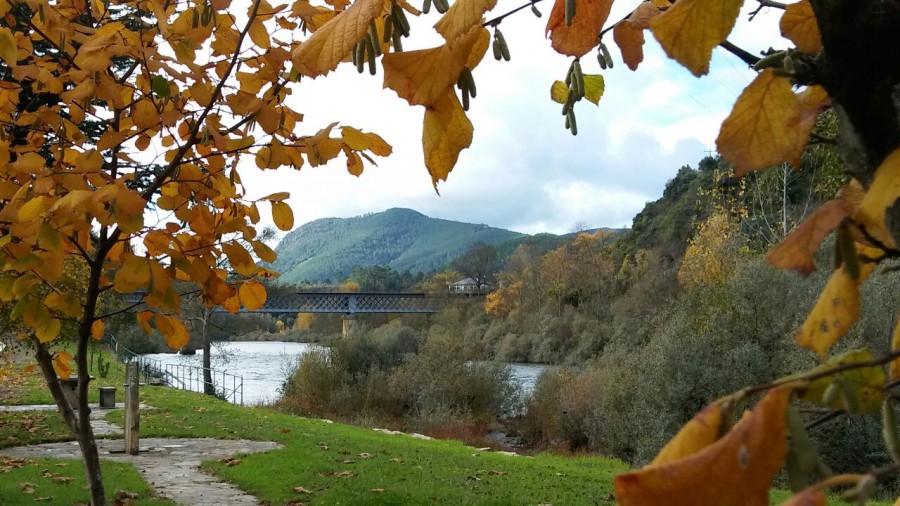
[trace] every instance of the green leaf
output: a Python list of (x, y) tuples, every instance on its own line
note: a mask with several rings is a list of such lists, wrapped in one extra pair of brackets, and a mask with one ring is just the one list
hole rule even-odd
[(170, 93), (169, 84), (168, 80), (164, 77), (158, 75), (153, 77), (151, 82), (151, 86), (152, 90), (158, 97), (163, 98), (170, 98)]

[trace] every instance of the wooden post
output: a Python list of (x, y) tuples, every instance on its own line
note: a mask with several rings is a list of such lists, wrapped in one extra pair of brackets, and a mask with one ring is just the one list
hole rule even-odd
[(125, 452), (131, 455), (138, 455), (139, 451), (139, 367), (138, 361), (131, 361), (126, 366), (125, 407)]

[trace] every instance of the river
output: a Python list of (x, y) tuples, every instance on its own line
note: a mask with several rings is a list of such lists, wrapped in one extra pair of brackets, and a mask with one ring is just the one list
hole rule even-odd
[[(214, 344), (212, 360), (212, 368), (218, 371), (243, 377), (243, 401), (245, 405), (255, 405), (273, 402), (280, 396), (280, 388), (300, 356), (315, 348), (314, 344), (288, 342), (226, 342)], [(512, 369), (513, 376), (525, 394), (530, 393), (539, 374), (547, 366), (539, 364), (508, 364)], [(163, 365), (174, 364), (200, 367), (202, 363), (202, 350), (198, 350), (197, 355), (180, 355), (172, 353), (148, 354), (146, 358), (160, 361)]]

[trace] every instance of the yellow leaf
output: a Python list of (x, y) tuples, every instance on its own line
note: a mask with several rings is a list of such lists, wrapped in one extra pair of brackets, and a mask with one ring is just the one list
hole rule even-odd
[(114, 285), (115, 290), (121, 293), (131, 293), (146, 286), (150, 279), (151, 274), (149, 265), (146, 258), (136, 256), (132, 254), (124, 254), (125, 259), (122, 266), (115, 274)]
[(497, 0), (457, 0), (452, 5), (434, 26), (437, 32), (443, 36), (448, 45), (452, 46), (456, 44), (458, 39), (470, 31), (473, 26), (481, 26), (484, 14), (495, 7)]
[(553, 49), (562, 54), (575, 57), (581, 57), (598, 45), (600, 31), (607, 19), (612, 5), (612, 0), (570, 0), (575, 2), (575, 14), (570, 26), (566, 26), (565, 19), (565, 8), (566, 0), (556, 0), (553, 6), (546, 26), (545, 33), (549, 33)]
[(92, 323), (91, 330), (91, 334), (92, 338), (96, 340), (100, 340), (103, 338), (105, 330), (105, 323), (101, 320), (96, 320)]
[(384, 0), (357, 0), (354, 4), (330, 20), (313, 33), (311, 37), (294, 50), (292, 58), (296, 71), (303, 75), (314, 77), (326, 74), (335, 69), (338, 64), (346, 58), (350, 51), (368, 32), (370, 22), (380, 15), (384, 6)]
[(619, 47), (622, 54), (623, 60), (630, 70), (635, 71), (643, 59), (643, 51), (644, 37), (643, 30), (626, 21), (617, 23), (614, 28), (613, 33), (614, 40)]
[(787, 6), (780, 22), (780, 29), (783, 36), (793, 42), (799, 50), (807, 53), (816, 54), (822, 50), (822, 40), (816, 17), (809, 0), (801, 0), (801, 1)]
[[(883, 398), (882, 392), (886, 379), (884, 368), (879, 366), (861, 367), (846, 371), (836, 375), (828, 376), (811, 381), (803, 393), (802, 399), (817, 405), (845, 411), (849, 413), (874, 413), (881, 409)], [(799, 376), (824, 372), (843, 365), (864, 363), (873, 360), (873, 354), (866, 349), (848, 351), (830, 359), (825, 363)], [(838, 388), (840, 393), (852, 389), (850, 396), (853, 400), (849, 402), (846, 394), (828, 398), (825, 393), (832, 383), (837, 383), (834, 388)]]
[(173, 349), (180, 349), (188, 343), (189, 339), (189, 335), (184, 325), (179, 319), (162, 314), (156, 314), (156, 327), (164, 337), (167, 345)]
[(678, 0), (673, 6), (650, 21), (651, 30), (669, 57), (679, 62), (697, 76), (707, 74), (713, 49), (727, 38), (733, 27), (744, 0)]
[(63, 379), (68, 379), (71, 375), (72, 370), (70, 363), (73, 359), (72, 354), (64, 350), (60, 350), (55, 353), (52, 360), (54, 369), (59, 377)]
[(267, 296), (267, 294), (265, 286), (255, 280), (251, 279), (244, 282), (239, 289), (239, 296), (241, 304), (248, 310), (256, 310), (262, 308), (265, 303)]
[(222, 244), (222, 248), (226, 255), (233, 270), (243, 276), (252, 276), (256, 271), (256, 266), (250, 254), (239, 244), (235, 242), (231, 242)]
[(251, 24), (249, 31), (250, 37), (254, 44), (263, 49), (269, 49), (271, 46), (270, 36), (262, 21), (257, 17)]
[(270, 263), (274, 262), (277, 258), (275, 251), (271, 249), (268, 245), (260, 241), (252, 241), (251, 243), (255, 253), (259, 257), (261, 261), (265, 262)]
[(138, 101), (132, 108), (132, 121), (134, 122), (135, 126), (141, 129), (147, 129), (158, 125), (160, 121), (160, 116), (158, 111), (151, 100), (147, 98), (145, 98)]
[(557, 80), (552, 84), (550, 92), (551, 100), (559, 104), (565, 104), (568, 99), (569, 91), (568, 86), (562, 81)]
[(371, 143), (369, 149), (370, 152), (376, 155), (385, 157), (390, 155), (392, 152), (392, 147), (381, 137), (377, 134), (369, 132), (365, 135), (370, 138)]
[(893, 207), (900, 196), (900, 148), (893, 151), (882, 163), (876, 171), (874, 179), (869, 189), (865, 194), (853, 218), (854, 222), (863, 227), (867, 235), (875, 239), (885, 247), (893, 249), (896, 243), (893, 237), (886, 227), (886, 215), (887, 209)]
[(355, 152), (349, 152), (347, 155), (347, 168), (349, 173), (354, 176), (358, 177), (362, 174), (364, 170), (364, 166), (361, 157)]
[(786, 161), (796, 168), (800, 168), (800, 158), (808, 139), (808, 131), (804, 132), (798, 126), (802, 113), (800, 101), (792, 91), (790, 79), (775, 75), (771, 68), (762, 72), (750, 83), (737, 100), (732, 111), (723, 123), (716, 142), (719, 152), (734, 165), (736, 175), (741, 176), (753, 170), (764, 168)]
[(774, 478), (780, 470), (787, 452), (786, 429), (786, 410), (792, 391), (786, 388), (777, 388), (772, 390), (725, 435), (714, 443), (681, 459), (660, 464), (652, 464), (639, 470), (616, 476), (614, 482), (616, 498), (620, 506), (647, 505), (687, 506), (706, 505), (769, 505), (768, 492)]
[(271, 202), (272, 210), (273, 220), (278, 229), (284, 231), (289, 231), (293, 228), (294, 220), (293, 212), (287, 203), (278, 201), (280, 202)]
[(366, 135), (357, 129), (346, 126), (341, 128), (342, 134), (342, 142), (353, 150), (359, 151), (368, 149), (371, 144), (371, 139)]
[(585, 93), (584, 98), (597, 106), (605, 90), (605, 83), (602, 75), (584, 75), (584, 81)]
[(479, 25), (469, 30), (466, 34), (462, 35), (454, 46), (445, 45), (430, 49), (385, 54), (382, 61), (385, 73), (384, 86), (393, 89), (400, 97), (405, 99), (412, 105), (421, 105), (429, 107), (441, 100), (456, 83), (474, 48), (485, 29)]
[(720, 434), (723, 417), (722, 404), (721, 399), (711, 403), (693, 417), (659, 452), (650, 465), (659, 465), (676, 461), (694, 454), (718, 440)]
[(82, 312), (82, 308), (79, 299), (70, 291), (54, 291), (49, 293), (44, 300), (44, 304), (50, 309), (61, 313), (71, 318), (78, 318)]
[(17, 64), (18, 47), (16, 43), (15, 37), (9, 28), (5, 27), (0, 27), (0, 58), (11, 68), (15, 68)]
[(426, 110), (424, 119), (423, 136), (423, 144), (426, 164), (435, 186), (441, 181), (445, 180), (455, 165), (461, 150), (470, 146), (473, 138), (473, 126), (465, 114), (455, 93), (450, 89), (445, 93), (444, 97)]
[(841, 337), (846, 334), (850, 327), (857, 319), (859, 315), (859, 284), (861, 280), (855, 279), (847, 270), (845, 265), (833, 272), (829, 281), (823, 290), (816, 304), (802, 326), (796, 338), (799, 344), (818, 353), (820, 357), (825, 357), (830, 347)]
[(19, 208), (18, 215), (18, 220), (23, 222), (37, 219), (46, 210), (45, 201), (45, 197), (41, 196), (37, 196), (29, 200)]

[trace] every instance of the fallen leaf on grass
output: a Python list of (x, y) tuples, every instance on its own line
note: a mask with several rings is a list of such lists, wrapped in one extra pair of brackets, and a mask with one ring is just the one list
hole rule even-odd
[(399, 463), (403, 463), (404, 461), (402, 458), (396, 457), (394, 458), (389, 459), (390, 462)]
[(503, 471), (497, 470), (490, 470), (489, 473), (490, 475), (497, 476), (504, 476), (508, 474), (508, 473)]
[(218, 460), (221, 463), (228, 467), (232, 467), (241, 463), (241, 459), (239, 459), (231, 457), (225, 457), (227, 458), (222, 458)]
[(371, 490), (374, 493), (381, 493), (385, 492), (385, 489), (381, 488), (375, 488)]
[(64, 476), (56, 476), (52, 478), (54, 479), (53, 480), (58, 483), (67, 483), (72, 481), (73, 479), (72, 477)]
[(35, 491), (36, 485), (32, 483), (28, 482), (21, 482), (23, 483), (19, 483), (22, 493), (27, 494), (33, 494)]
[(364, 452), (357, 455), (362, 459), (368, 459), (372, 458), (372, 455), (368, 453)]
[(36, 502), (46, 502), (52, 500), (52, 497), (48, 496), (46, 497), (39, 497), (32, 499)]
[(291, 500), (284, 504), (286, 504), (286, 506), (306, 506), (306, 503), (303, 502), (298, 500)]
[(352, 471), (348, 470), (344, 471), (334, 473), (334, 477), (335, 476), (342, 478), (349, 478), (354, 476), (356, 474)]
[(118, 500), (135, 499), (139, 498), (139, 494), (120, 489), (115, 491), (115, 498)]
[(356, 462), (354, 459), (345, 459), (340, 462), (343, 464), (352, 464)]
[(311, 494), (313, 493), (309, 490), (301, 486), (296, 486), (292, 488), (294, 492), (302, 494)]

